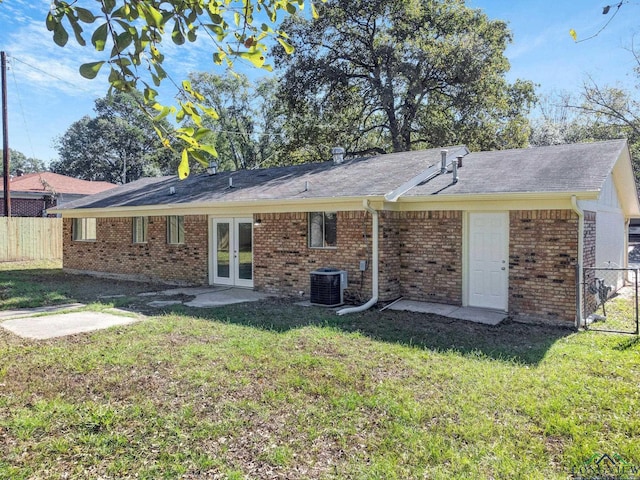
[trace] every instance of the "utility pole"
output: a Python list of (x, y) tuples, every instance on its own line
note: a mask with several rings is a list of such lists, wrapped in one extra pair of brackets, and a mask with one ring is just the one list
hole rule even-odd
[(7, 94), (6, 69), (6, 54), (3, 50), (0, 54), (0, 63), (2, 99), (2, 121), (3, 143), (3, 169), (4, 205), (4, 209), (6, 217), (11, 217), (10, 183), (9, 181), (10, 177), (9, 173), (10, 163), (10, 155), (8, 137), (8, 117)]

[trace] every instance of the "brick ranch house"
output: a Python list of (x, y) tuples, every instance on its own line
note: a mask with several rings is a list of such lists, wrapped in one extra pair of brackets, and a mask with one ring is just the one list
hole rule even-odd
[(311, 272), (323, 266), (348, 271), (348, 293), (351, 299), (370, 304), (402, 298), (500, 310), (520, 319), (548, 320), (572, 325), (588, 313), (577, 310), (576, 270), (609, 262), (622, 266), (626, 265), (628, 219), (640, 215), (629, 151), (625, 139), (604, 142), (473, 153), (463, 146), (398, 153), (346, 160), (258, 170), (196, 175), (180, 182), (176, 177), (146, 178), (57, 208), (64, 218), (64, 268), (68, 271), (118, 277), (201, 285), (234, 285), (278, 294), (309, 295)]
[[(11, 215), (17, 217), (41, 217), (46, 215), (47, 209), (90, 195), (102, 192), (115, 187), (117, 185), (107, 182), (82, 180), (50, 172), (43, 172), (23, 174), (19, 171), (10, 181)], [(0, 216), (5, 216), (4, 200), (0, 204)], [(4, 186), (0, 184), (0, 198), (4, 199)]]

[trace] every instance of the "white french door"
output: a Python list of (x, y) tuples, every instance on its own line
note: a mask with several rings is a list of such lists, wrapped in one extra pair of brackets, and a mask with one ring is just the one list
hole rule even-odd
[(468, 244), (468, 305), (478, 307), (502, 310), (506, 311), (508, 306), (508, 255), (509, 221), (508, 213), (469, 213)]
[(246, 287), (253, 287), (253, 218), (221, 218), (212, 220), (212, 273), (213, 283)]

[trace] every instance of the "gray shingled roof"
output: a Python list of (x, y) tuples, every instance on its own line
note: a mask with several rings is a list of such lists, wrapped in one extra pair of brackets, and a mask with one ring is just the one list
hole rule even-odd
[[(162, 205), (177, 205), (190, 203), (239, 202), (271, 200), (381, 196), (396, 188), (433, 164), (441, 161), (440, 149), (425, 150), (399, 153), (348, 160), (338, 165), (328, 162), (254, 170), (243, 170), (232, 172), (222, 172), (212, 176), (205, 174), (193, 175), (182, 181), (174, 177), (146, 178), (116, 188), (107, 192), (66, 204), (64, 209), (81, 208), (99, 208)], [(454, 156), (459, 152), (467, 151), (462, 147), (448, 147), (449, 155)], [(229, 188), (229, 177), (233, 178), (233, 188)], [(175, 188), (175, 194), (169, 195), (170, 186)], [(310, 189), (305, 192), (305, 181)]]
[[(394, 190), (432, 165), (440, 162), (440, 149), (429, 149), (348, 160), (338, 166), (328, 162), (266, 169), (223, 172), (213, 176), (198, 174), (179, 182), (176, 176), (143, 179), (94, 195), (65, 204), (62, 209), (128, 207), (223, 202), (245, 202), (267, 200), (284, 200), (374, 196), (382, 196)], [(464, 157), (458, 183), (451, 184), (451, 174), (440, 175), (408, 191), (404, 196), (538, 192), (562, 192), (599, 191), (626, 145), (626, 140), (613, 140), (603, 142), (576, 144), (513, 150), (471, 153)], [(465, 146), (447, 147), (450, 157), (466, 153)], [(169, 195), (170, 187), (175, 187), (175, 194)], [(233, 188), (229, 188), (229, 178), (233, 178)], [(305, 181), (310, 188), (305, 192)]]
[(458, 170), (459, 181), (453, 185), (451, 173), (437, 177), (408, 191), (406, 196), (508, 193), (561, 192), (599, 192), (626, 145), (626, 140), (612, 140), (602, 142), (571, 144), (521, 149), (471, 153), (463, 158), (463, 167)]

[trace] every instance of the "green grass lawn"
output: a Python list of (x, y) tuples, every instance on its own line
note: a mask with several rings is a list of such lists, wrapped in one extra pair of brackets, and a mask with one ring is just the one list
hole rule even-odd
[[(513, 324), (490, 327), (433, 316), (384, 311), (338, 317), (331, 311), (274, 301), (213, 309), (174, 308), (130, 326), (47, 341), (27, 341), (0, 330), (0, 478), (285, 478), (345, 478), (364, 479), (461, 478), (565, 478), (595, 453), (617, 454), (633, 465), (640, 465), (640, 344), (636, 337)], [(91, 284), (98, 291), (115, 291), (117, 284), (67, 276), (56, 269), (0, 268), (0, 309), (15, 308), (16, 303), (60, 303), (89, 298)], [(135, 305), (133, 298), (118, 298), (118, 306)], [(129, 294), (131, 285), (120, 285)], [(104, 308), (104, 300), (92, 308)]]

